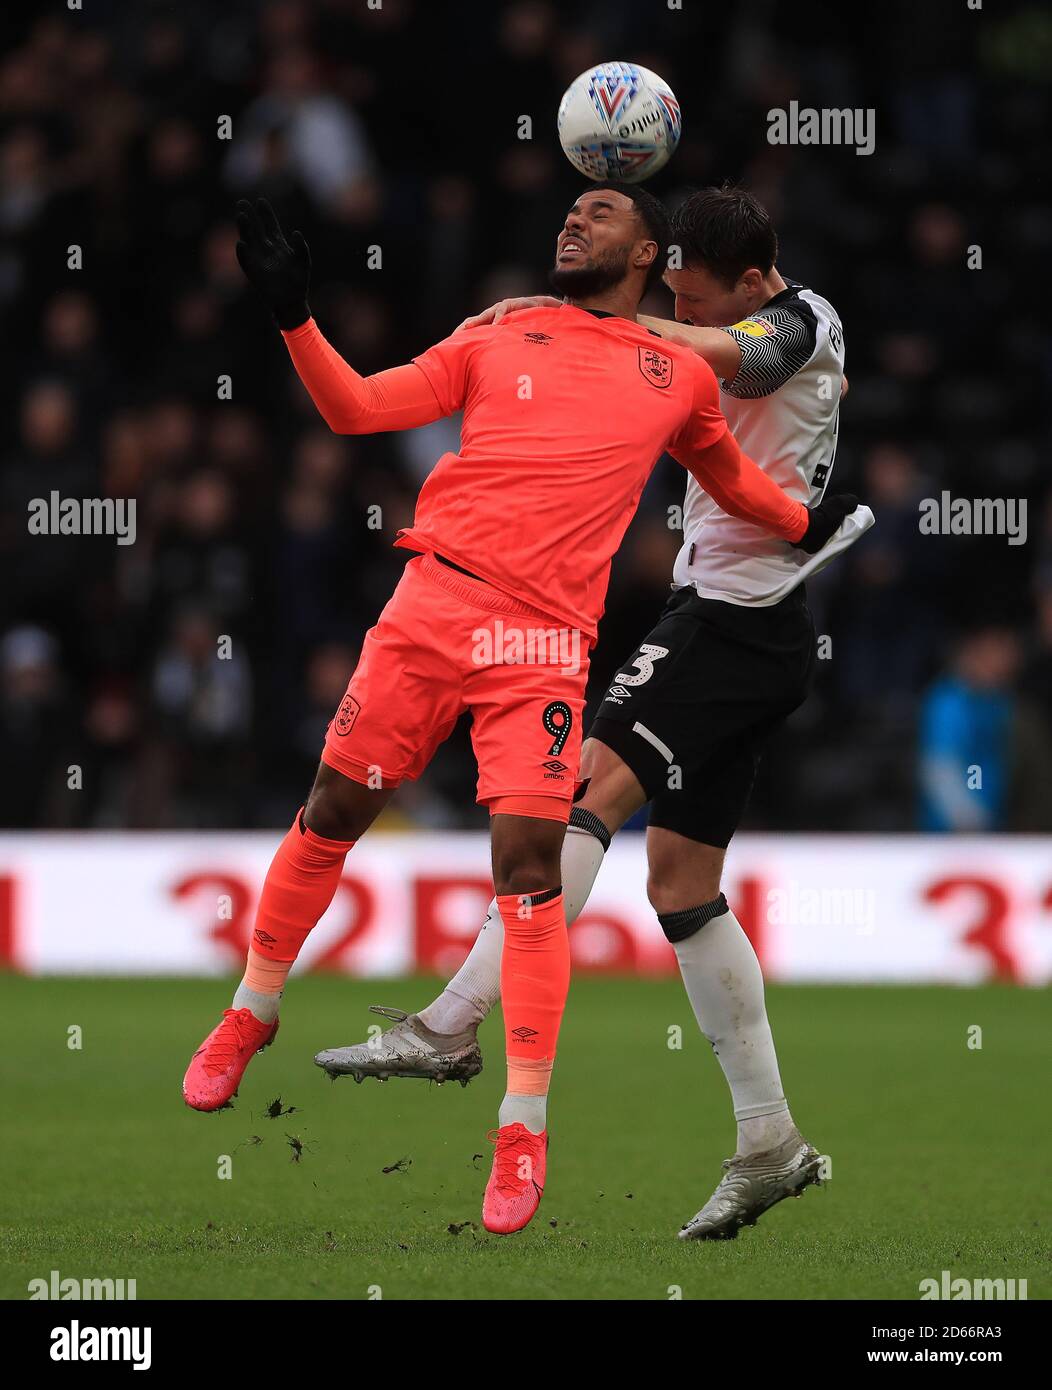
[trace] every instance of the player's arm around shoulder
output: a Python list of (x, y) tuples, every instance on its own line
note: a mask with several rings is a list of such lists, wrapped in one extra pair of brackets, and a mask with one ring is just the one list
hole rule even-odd
[(477, 314), (465, 318), (458, 327), (458, 331), (467, 328), (497, 325), (507, 315), (535, 308), (560, 308), (564, 301), (549, 295), (507, 297)]
[(666, 341), (687, 349), (706, 362), (720, 380), (731, 381), (738, 373), (741, 361), (741, 348), (735, 337), (722, 328), (701, 328), (640, 314), (637, 321), (644, 327), (657, 334)]

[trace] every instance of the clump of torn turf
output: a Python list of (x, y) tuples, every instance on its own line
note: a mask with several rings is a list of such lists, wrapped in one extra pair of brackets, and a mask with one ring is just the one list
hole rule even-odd
[(278, 1118), (290, 1115), (297, 1112), (300, 1108), (293, 1106), (283, 1107), (280, 1094), (266, 1108), (264, 1112), (265, 1117), (272, 1120)]
[(291, 1161), (294, 1163), (300, 1163), (305, 1152), (307, 1152), (313, 1147), (312, 1143), (303, 1141), (299, 1136), (293, 1135), (286, 1133), (286, 1139), (292, 1152)]

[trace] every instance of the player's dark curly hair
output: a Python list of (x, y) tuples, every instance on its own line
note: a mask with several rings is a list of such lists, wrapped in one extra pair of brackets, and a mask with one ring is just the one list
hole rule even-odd
[(636, 212), (648, 235), (658, 243), (658, 253), (649, 269), (646, 284), (648, 291), (660, 279), (666, 268), (667, 254), (670, 238), (670, 223), (667, 211), (659, 199), (638, 185), (611, 180), (591, 183), (585, 191), (591, 192), (601, 189), (608, 189), (623, 194), (634, 203)]
[(778, 242), (769, 214), (760, 202), (745, 189), (728, 183), (720, 187), (709, 187), (690, 194), (673, 214), (671, 221), (671, 244), (680, 248), (683, 268), (705, 269), (732, 288), (746, 270), (756, 267), (766, 276), (777, 259)]

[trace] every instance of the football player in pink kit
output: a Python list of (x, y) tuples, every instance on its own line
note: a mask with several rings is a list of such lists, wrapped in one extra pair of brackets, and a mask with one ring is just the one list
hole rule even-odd
[(601, 615), (611, 562), (655, 462), (668, 448), (724, 507), (809, 550), (822, 547), (855, 501), (835, 498), (811, 511), (787, 495), (744, 456), (727, 431), (712, 370), (688, 350), (662, 342), (634, 321), (639, 299), (664, 260), (665, 220), (660, 204), (639, 189), (599, 185), (578, 198), (558, 239), (555, 280), (570, 302), (533, 311), (507, 324), (460, 331), (407, 364), (363, 380), (327, 343), (306, 308), (310, 256), (298, 232), (287, 241), (267, 204), (239, 206), (239, 258), (247, 276), (269, 301), (298, 372), (330, 427), (347, 434), (411, 428), (463, 409), (461, 451), (442, 457), (420, 491), (414, 523), (395, 542), (416, 553), (366, 642), (344, 698), (330, 726), (314, 788), (275, 857), (263, 888), (244, 980), (222, 1022), (198, 1049), (184, 1082), (184, 1097), (196, 1109), (215, 1109), (233, 1094), (253, 1052), (273, 1039), (284, 981), (304, 939), (331, 902), (347, 854), (404, 779), (417, 777), (464, 710), (472, 711), (479, 798), (491, 812), (494, 881), (505, 937), (501, 970), (509, 1080), (483, 1212), (487, 1229), (505, 1233), (522, 1228), (535, 1213), (543, 1189), (547, 1149), (546, 1100), (569, 979), (569, 954), (558, 864), (579, 762), (587, 657), (568, 668), (556, 655), (531, 664), (479, 658), (480, 637), (512, 624), (534, 631), (569, 630), (590, 647)]

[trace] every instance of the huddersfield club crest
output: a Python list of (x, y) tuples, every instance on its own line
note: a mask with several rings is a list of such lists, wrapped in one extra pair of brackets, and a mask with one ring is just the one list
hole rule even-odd
[(673, 363), (672, 358), (668, 355), (651, 348), (638, 347), (638, 354), (639, 367), (644, 377), (657, 387), (663, 389), (668, 387), (672, 381)]
[(349, 694), (345, 694), (335, 717), (334, 722), (336, 733), (341, 736), (346, 736), (352, 729), (360, 709), (359, 702)]

